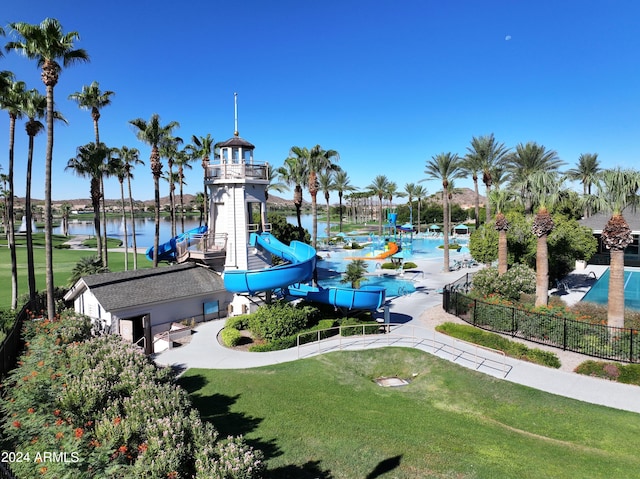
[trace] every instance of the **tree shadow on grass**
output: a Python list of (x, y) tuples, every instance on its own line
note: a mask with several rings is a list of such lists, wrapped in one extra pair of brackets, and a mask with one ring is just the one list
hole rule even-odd
[(384, 460), (379, 463), (378, 464), (371, 473), (366, 476), (366, 479), (374, 479), (380, 477), (384, 474), (391, 471), (399, 466), (403, 455), (399, 455)]

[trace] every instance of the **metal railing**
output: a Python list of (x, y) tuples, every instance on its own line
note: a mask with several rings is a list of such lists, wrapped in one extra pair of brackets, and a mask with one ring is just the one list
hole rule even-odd
[(213, 163), (206, 167), (206, 174), (205, 179), (208, 181), (223, 180), (252, 178), (250, 179), (268, 180), (268, 163), (238, 163), (220, 162), (218, 163)]
[(544, 345), (603, 359), (632, 363), (640, 362), (640, 338), (638, 330), (613, 327), (585, 322), (500, 304), (496, 304), (473, 298), (464, 293), (470, 291), (464, 287), (472, 283), (468, 275), (443, 288), (443, 309), (470, 324), (479, 328)]
[(176, 243), (176, 257), (180, 260), (186, 257), (191, 253), (197, 253), (201, 254), (210, 253), (221, 252), (225, 251), (227, 244), (227, 233), (220, 233), (212, 234), (209, 232), (202, 234), (191, 234), (177, 242)]
[[(358, 348), (362, 349), (389, 346), (398, 346), (418, 348), (436, 354), (441, 353), (453, 361), (461, 361), (473, 366), (477, 370), (481, 369), (493, 372), (499, 371), (502, 376), (506, 377), (511, 368), (506, 362), (506, 354), (502, 351), (471, 343), (456, 338), (440, 335), (441, 341), (435, 331), (413, 325), (390, 323), (382, 323), (340, 326), (302, 333), (298, 334), (296, 343), (298, 360), (303, 352), (318, 354), (332, 351)], [(494, 359), (483, 353), (491, 353), (498, 356), (499, 360)]]

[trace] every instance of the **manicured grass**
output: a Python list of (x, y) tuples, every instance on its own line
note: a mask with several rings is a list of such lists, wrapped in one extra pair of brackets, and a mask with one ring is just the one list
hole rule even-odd
[[(58, 249), (54, 247), (53, 251), (54, 273), (54, 281), (56, 286), (67, 286), (72, 269), (82, 257), (93, 256), (97, 252), (90, 250), (80, 250)], [(11, 304), (11, 267), (10, 254), (5, 238), (0, 243), (0, 309), (9, 308)], [(36, 286), (39, 291), (46, 290), (44, 237), (44, 233), (35, 233), (34, 238), (34, 256), (36, 280)], [(25, 237), (19, 237), (16, 242), (17, 246), (16, 250), (18, 265), (18, 283), (19, 295), (28, 293), (27, 270), (27, 253), (24, 245)], [(124, 253), (118, 252), (109, 252), (108, 258), (110, 271), (124, 271)], [(152, 262), (148, 261), (145, 255), (138, 254), (138, 268), (152, 267)], [(63, 243), (70, 238), (59, 235), (54, 235), (54, 245)], [(133, 253), (129, 253), (129, 267), (133, 270)]]
[[(640, 426), (640, 415), (576, 401), (482, 375), (417, 350), (401, 348), (385, 348), (358, 352), (339, 352), (273, 366), (242, 370), (212, 370), (190, 369), (180, 379), (204, 418), (213, 422), (222, 435), (240, 434), (266, 454), (269, 478), (364, 478), (368, 477), (419, 478), (636, 478), (640, 460), (636, 447)], [(383, 388), (372, 382), (376, 377), (391, 376), (409, 378), (417, 374), (407, 387)]]

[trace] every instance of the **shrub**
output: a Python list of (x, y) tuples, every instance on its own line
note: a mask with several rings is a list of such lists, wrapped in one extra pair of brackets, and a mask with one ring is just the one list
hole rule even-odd
[(320, 316), (316, 307), (306, 305), (299, 307), (294, 306), (284, 301), (280, 301), (260, 307), (256, 312), (252, 314), (249, 320), (249, 328), (257, 338), (269, 341), (284, 338), (298, 333), (306, 328), (311, 324), (316, 324)]
[(224, 345), (228, 347), (234, 347), (238, 345), (242, 338), (240, 331), (231, 327), (227, 327), (223, 328), (221, 332), (221, 339)]
[(341, 327), (342, 327), (340, 331), (341, 336), (350, 336), (366, 334), (379, 334), (381, 325), (376, 322), (364, 322), (360, 321), (356, 318), (345, 318), (339, 322)]
[(477, 272), (473, 278), (473, 289), (478, 294), (485, 297), (493, 294), (497, 294), (503, 297), (514, 301), (518, 301), (522, 293), (530, 294), (535, 292), (535, 271), (525, 265), (517, 264), (509, 269), (506, 273), (501, 276), (498, 275), (497, 268), (493, 267), (485, 268)]
[(246, 315), (232, 316), (227, 319), (225, 324), (225, 328), (230, 328), (238, 330), (245, 330), (249, 328), (249, 324), (251, 316), (250, 313)]
[(580, 364), (575, 370), (576, 373), (596, 377), (607, 379), (628, 384), (640, 385), (640, 364), (622, 364), (609, 362), (589, 360)]

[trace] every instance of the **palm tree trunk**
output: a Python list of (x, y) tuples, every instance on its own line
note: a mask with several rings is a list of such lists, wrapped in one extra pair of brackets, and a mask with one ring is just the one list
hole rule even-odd
[[(476, 231), (479, 227), (479, 198), (478, 179), (477, 175), (474, 174), (473, 179), (474, 183), (475, 201), (475, 225)], [(488, 199), (487, 197), (487, 201), (488, 203)]]
[(312, 227), (312, 247), (316, 250), (317, 238), (317, 192), (313, 192), (309, 195), (311, 195), (311, 199)]
[(327, 240), (328, 242), (328, 238), (331, 236), (330, 231), (330, 211), (329, 198), (327, 194), (326, 198), (327, 212), (327, 226), (326, 228)]
[(102, 205), (103, 237), (103, 247), (104, 251), (103, 256), (103, 263), (104, 267), (108, 267), (108, 255), (107, 232), (107, 228), (106, 205), (105, 201), (104, 184), (103, 177), (101, 174), (100, 181), (101, 201)]
[(339, 195), (339, 231), (341, 234), (342, 230), (342, 222), (343, 222), (342, 218), (343, 214), (342, 209), (342, 202), (343, 194), (340, 190)]
[(507, 240), (507, 234), (506, 230), (499, 230), (498, 249), (498, 274), (501, 275), (507, 272), (508, 259)]
[(448, 201), (448, 196), (445, 192), (446, 190), (446, 186), (444, 186), (443, 191), (443, 229), (444, 259), (444, 263), (443, 272), (450, 272), (449, 261), (449, 227), (448, 212), (449, 208)]
[(160, 195), (159, 180), (159, 176), (154, 175), (154, 192), (155, 214), (154, 218), (155, 222), (154, 244), (153, 257), (153, 267), (156, 268), (158, 267), (159, 236), (160, 234)]
[(130, 216), (132, 224), (132, 242), (133, 252), (134, 266), (134, 270), (137, 270), (138, 266), (137, 261), (137, 247), (136, 236), (135, 223), (134, 206), (132, 196), (131, 184), (129, 175), (127, 175), (128, 189), (130, 208)]
[(32, 168), (33, 159), (34, 139), (33, 135), (29, 135), (29, 147), (27, 163), (26, 176), (25, 205), (25, 216), (27, 224), (26, 238), (27, 242), (27, 260), (28, 280), (29, 296), (30, 300), (35, 300), (37, 293), (35, 277), (35, 269), (33, 247), (33, 241), (31, 225), (32, 225), (31, 198)]
[(126, 212), (125, 203), (124, 188), (124, 184), (123, 179), (120, 183), (121, 197), (122, 215), (122, 219), (124, 227), (124, 244), (125, 252), (124, 263), (125, 271), (128, 271), (128, 240), (127, 227)]
[(418, 206), (418, 234), (420, 234), (421, 230), (421, 198), (418, 198), (417, 202)]
[(486, 223), (484, 224), (489, 224), (491, 220), (491, 208), (489, 199), (489, 195), (491, 191), (491, 184), (486, 184), (486, 191), (485, 189), (486, 195), (485, 207), (486, 211)]
[(11, 309), (14, 310), (17, 308), (18, 293), (18, 284), (17, 261), (15, 239), (14, 197), (15, 193), (14, 184), (14, 155), (15, 133), (15, 115), (10, 115), (10, 131), (9, 154), (9, 169), (8, 173), (9, 187), (8, 209), (9, 223), (9, 228), (8, 241), (10, 250), (11, 272), (11, 283), (12, 287), (11, 304)]
[(548, 305), (548, 284), (549, 280), (548, 273), (548, 254), (547, 235), (542, 235), (537, 238), (536, 263), (536, 294), (535, 305), (536, 307)]
[(56, 316), (54, 294), (53, 255), (52, 232), (52, 170), (54, 131), (54, 85), (50, 83), (46, 85), (47, 109), (47, 145), (45, 165), (45, 235), (45, 260), (46, 282), (47, 304), (47, 315), (48, 319), (53, 320)]
[(184, 208), (183, 185), (183, 180), (182, 176), (183, 174), (182, 167), (181, 165), (179, 172), (180, 179), (179, 184), (180, 209), (181, 227), (181, 233), (185, 233)]
[(608, 299), (608, 326), (622, 328), (624, 327), (624, 249), (610, 249), (610, 259)]
[(380, 195), (379, 198), (379, 236), (382, 236), (382, 230), (383, 206), (382, 195)]

